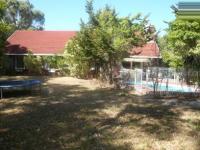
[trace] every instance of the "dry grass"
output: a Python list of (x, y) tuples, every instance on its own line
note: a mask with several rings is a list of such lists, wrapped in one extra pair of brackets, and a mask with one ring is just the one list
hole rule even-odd
[(175, 101), (145, 98), (134, 96), (130, 96), (119, 94), (119, 91), (115, 91), (108, 88), (99, 88), (97, 82), (64, 77), (62, 78), (45, 78), (44, 82), (43, 93), (41, 96), (37, 95), (18, 95), (15, 97), (10, 97), (0, 100), (0, 150), (17, 149), (81, 149), (87, 150), (118, 149), (134, 149), (138, 150), (149, 149), (160, 150), (164, 149), (171, 150), (180, 150), (184, 149), (197, 150), (200, 146), (200, 107), (193, 107), (193, 105), (188, 105), (188, 101), (196, 102), (196, 100), (173, 100)]

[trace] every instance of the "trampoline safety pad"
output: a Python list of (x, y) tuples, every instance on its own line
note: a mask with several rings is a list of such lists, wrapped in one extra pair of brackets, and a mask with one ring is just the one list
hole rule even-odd
[(10, 81), (0, 81), (0, 98), (3, 98), (3, 90), (6, 89), (6, 90), (13, 89), (23, 89), (27, 88), (25, 89), (30, 89), (35, 86), (41, 86), (41, 81), (39, 80), (14, 80)]

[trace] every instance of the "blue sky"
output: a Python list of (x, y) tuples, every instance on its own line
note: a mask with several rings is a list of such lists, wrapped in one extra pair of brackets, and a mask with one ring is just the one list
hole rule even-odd
[[(44, 12), (46, 21), (45, 22), (45, 30), (79, 30), (80, 18), (81, 18), (85, 21), (87, 21), (87, 15), (85, 12), (85, 5), (86, 1), (84, 0), (29, 0), (35, 7), (35, 8), (40, 10)], [(141, 13), (144, 15), (150, 14), (149, 19), (151, 24), (156, 26), (156, 29), (161, 31), (161, 34), (164, 34), (164, 29), (168, 28), (167, 27), (167, 24), (162, 21), (169, 21), (174, 19), (175, 17), (170, 6), (179, 2), (179, 0), (95, 0), (94, 3), (94, 8), (97, 9), (104, 7), (107, 3), (110, 6), (115, 8), (119, 15), (120, 16), (125, 16), (133, 14)], [(189, 1), (191, 0), (186, 0)]]

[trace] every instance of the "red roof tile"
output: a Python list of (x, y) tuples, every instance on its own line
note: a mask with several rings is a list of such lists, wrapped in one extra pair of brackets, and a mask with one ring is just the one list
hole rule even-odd
[(61, 54), (64, 52), (64, 48), (68, 40), (75, 36), (77, 32), (73, 31), (16, 31), (8, 38), (6, 47), (5, 51), (9, 54), (24, 54), (30, 51), (34, 54)]
[(130, 55), (133, 56), (137, 56), (152, 57), (160, 57), (160, 53), (157, 43), (153, 41), (146, 43), (144, 46), (140, 47), (135, 47), (131, 50)]

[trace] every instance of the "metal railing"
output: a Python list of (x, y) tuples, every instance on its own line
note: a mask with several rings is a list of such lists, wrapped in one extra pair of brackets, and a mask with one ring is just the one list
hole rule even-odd
[(148, 92), (169, 92), (173, 93), (177, 92), (182, 93), (199, 93), (200, 91), (200, 72), (198, 71), (191, 70), (185, 71), (187, 70), (181, 70), (177, 71), (177, 70), (172, 68), (156, 67), (148, 67), (150, 68), (142, 69), (123, 69), (120, 71), (120, 75), (122, 82), (126, 84), (126, 86), (134, 86), (138, 88), (138, 85)]

